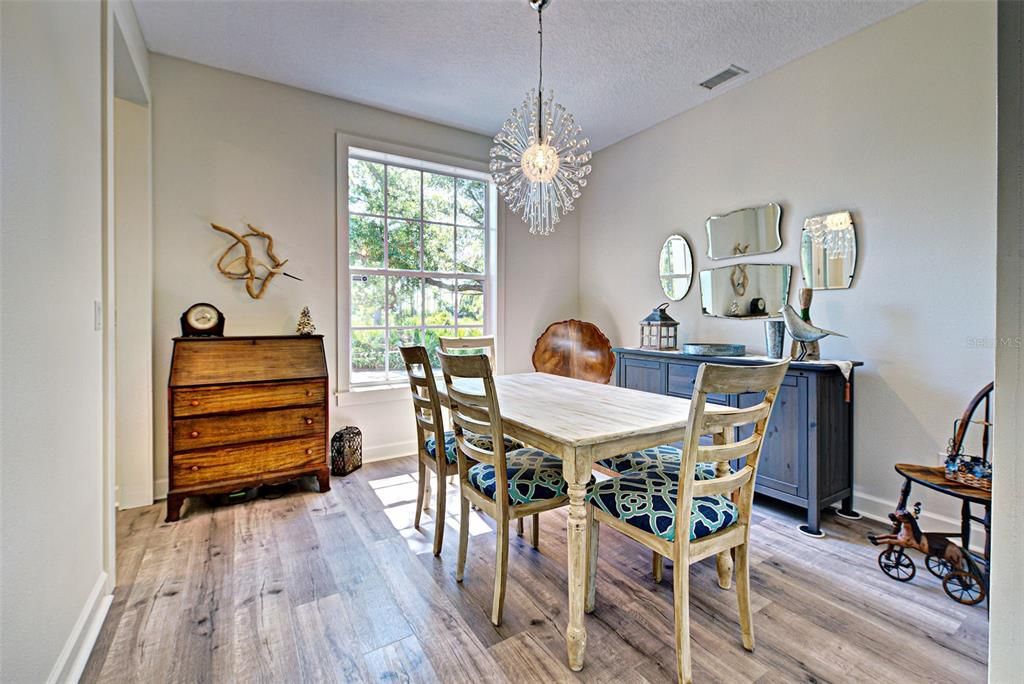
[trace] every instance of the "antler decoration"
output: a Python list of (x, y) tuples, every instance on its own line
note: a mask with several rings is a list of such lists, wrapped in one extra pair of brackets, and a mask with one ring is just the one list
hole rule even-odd
[[(211, 222), (212, 228), (231, 237), (235, 240), (224, 252), (217, 261), (217, 268), (226, 278), (246, 281), (246, 292), (254, 299), (261, 299), (274, 275), (282, 274), (295, 279), (300, 279), (283, 271), (284, 266), (288, 260), (281, 260), (275, 255), (273, 238), (270, 234), (247, 223), (249, 232), (241, 235), (230, 229)], [(255, 258), (248, 238), (263, 238), (266, 242), (266, 252), (272, 263), (268, 264)], [(241, 245), (245, 253), (224, 264), (226, 260), (237, 245)], [(261, 267), (267, 270), (265, 276), (257, 276), (257, 270)], [(257, 288), (256, 280), (262, 281)]]

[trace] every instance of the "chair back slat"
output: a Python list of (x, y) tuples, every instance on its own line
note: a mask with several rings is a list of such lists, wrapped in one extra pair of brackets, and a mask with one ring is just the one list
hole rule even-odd
[[(740, 441), (725, 444), (705, 445), (698, 445), (698, 462), (710, 461), (718, 463), (731, 461), (746, 457), (761, 447), (761, 436), (756, 433)], [(707, 429), (707, 423), (704, 428)]]
[[(739, 515), (737, 523), (744, 526), (748, 535), (757, 467), (772, 410), (781, 384), (789, 367), (789, 360), (780, 363), (755, 367), (702, 364), (698, 371), (691, 400), (687, 434), (683, 444), (683, 466), (680, 470), (676, 517), (676, 530), (689, 531), (692, 501), (695, 496), (718, 496), (733, 492)], [(708, 412), (707, 398), (712, 394), (741, 394), (764, 393), (763, 401), (752, 407), (721, 411), (716, 407)], [(721, 464), (741, 458), (746, 458), (745, 464), (733, 473), (723, 474), (724, 465), (720, 466), (719, 476), (711, 480), (694, 481), (696, 465), (699, 461), (713, 461)], [(737, 427), (753, 424), (752, 435), (734, 443), (730, 437)], [(679, 555), (689, 540), (689, 534), (676, 534), (676, 551)], [(701, 445), (701, 438), (711, 433), (716, 441), (713, 446)]]
[[(469, 464), (467, 457), (494, 466), (496, 492), (507, 492), (507, 467), (503, 436), (504, 431), (493, 379), (491, 362), (485, 354), (461, 355), (439, 352), (439, 356), (447, 390), (457, 443), (457, 455), (460, 481), (467, 486)], [(465, 431), (491, 437), (492, 449), (488, 449), (469, 443), (465, 438)], [(495, 504), (507, 514), (508, 501), (506, 496), (496, 496)], [(469, 388), (479, 382), (480, 393), (470, 392)], [(474, 383), (459, 383), (459, 388), (454, 387), (461, 380), (474, 380)]]
[(449, 337), (439, 337), (441, 351), (448, 353), (457, 350), (459, 355), (465, 354), (467, 350), (480, 352), (487, 355), (493, 372), (495, 367), (496, 359), (496, 342), (494, 336), (454, 337)]
[(694, 497), (714, 496), (730, 493), (738, 489), (751, 480), (754, 474), (754, 469), (750, 466), (745, 466), (735, 472), (708, 480), (702, 480), (694, 483), (693, 492)]
[(718, 412), (705, 412), (704, 417), (704, 428), (711, 429), (733, 427), (755, 422), (766, 416), (771, 409), (771, 405), (763, 401), (753, 406)]

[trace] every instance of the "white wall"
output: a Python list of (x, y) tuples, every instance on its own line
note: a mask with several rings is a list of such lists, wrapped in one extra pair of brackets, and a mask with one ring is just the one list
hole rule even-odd
[(2, 564), (0, 568), (0, 681), (39, 682), (66, 676), (82, 646), (82, 638), (101, 603), (106, 578), (103, 571), (102, 334), (94, 329), (94, 303), (102, 293), (101, 4), (84, 2), (0, 3), (2, 100), (0, 154), (2, 162), (2, 253), (0, 257), (2, 404), (2, 464), (0, 468), (0, 519), (2, 523)]
[(116, 291), (116, 405), (117, 427), (115, 436), (117, 503), (121, 509), (147, 505), (153, 503), (153, 435), (151, 394), (152, 390), (152, 277), (153, 269), (150, 182), (149, 108), (118, 97), (114, 99), (114, 204)]
[[(821, 342), (823, 356), (864, 360), (867, 366), (857, 371), (855, 434), (855, 484), (859, 509), (878, 514), (892, 509), (899, 481), (891, 466), (899, 461), (938, 464), (953, 425), (969, 398), (993, 376), (995, 232), (995, 5), (990, 2), (936, 2), (920, 5), (777, 70), (598, 153), (580, 213), (580, 295), (582, 316), (599, 324), (616, 344), (638, 345), (638, 321), (664, 298), (658, 282), (658, 252), (667, 235), (680, 232), (690, 240), (698, 269), (710, 268), (703, 225), (706, 216), (775, 200), (783, 204), (783, 250), (752, 260), (794, 264), (793, 299), (799, 286), (799, 239), (804, 217), (833, 210), (852, 210), (858, 233), (860, 260), (852, 289), (814, 293), (813, 322), (850, 335)], [(752, 352), (764, 353), (763, 324), (701, 317), (699, 285), (668, 311), (681, 322), (680, 340), (746, 343)], [(950, 503), (918, 493), (931, 513), (959, 514)]]
[[(166, 385), (172, 337), (179, 333), (178, 317), (192, 302), (209, 301), (225, 312), (227, 334), (292, 334), (300, 308), (308, 304), (319, 332), (324, 334), (332, 385), (337, 382), (335, 133), (339, 132), (486, 162), (490, 138), (272, 83), (163, 56), (150, 55), (153, 97), (155, 274), (154, 315), (154, 400), (157, 495), (166, 490)], [(533, 341), (549, 322), (573, 315), (577, 309), (577, 248), (575, 226), (569, 220), (560, 234), (549, 240), (533, 237), (516, 217), (504, 217), (506, 367), (514, 371), (529, 368)], [(238, 228), (248, 221), (273, 233), (278, 253), (289, 260), (287, 270), (303, 278), (303, 282), (278, 277), (262, 300), (251, 300), (238, 283), (227, 282), (213, 266), (226, 240), (208, 227), (210, 220)], [(348, 397), (332, 410), (331, 429), (350, 423), (363, 429), (366, 459), (412, 453), (415, 432), (406, 391), (367, 397)]]

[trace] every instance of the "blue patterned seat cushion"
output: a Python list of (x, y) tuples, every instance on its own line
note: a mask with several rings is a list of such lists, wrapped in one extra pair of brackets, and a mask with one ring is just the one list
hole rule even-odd
[[(567, 486), (562, 473), (562, 463), (560, 459), (542, 450), (531, 448), (524, 448), (506, 453), (508, 489), (508, 501), (510, 505), (526, 504), (533, 501), (553, 499), (567, 494)], [(497, 486), (494, 465), (478, 463), (468, 469), (468, 483), (489, 498), (495, 499)]]
[[(641, 473), (654, 469), (662, 473), (671, 473), (677, 476), (681, 463), (681, 449), (671, 445), (663, 445), (655, 447), (631, 452), (621, 455), (600, 460), (596, 464), (620, 474), (633, 473)], [(714, 479), (716, 475), (715, 464), (710, 462), (700, 462), (696, 464), (695, 475), (695, 480), (705, 480)]]
[[(448, 463), (457, 464), (457, 441), (453, 431), (445, 431), (445, 455)], [(491, 436), (465, 432), (466, 440), (480, 448), (488, 450), (493, 450), (493, 442)], [(429, 456), (436, 459), (436, 438), (432, 435), (424, 442), (424, 448)], [(507, 436), (504, 436), (505, 452), (523, 448), (523, 445)]]
[[(668, 541), (675, 540), (676, 505), (678, 494), (678, 477), (652, 471), (632, 474), (599, 482), (592, 486), (587, 496), (588, 501), (603, 511), (631, 525)], [(735, 524), (738, 519), (738, 512), (733, 502), (723, 496), (693, 498), (690, 523), (690, 539), (695, 540), (709, 535)]]

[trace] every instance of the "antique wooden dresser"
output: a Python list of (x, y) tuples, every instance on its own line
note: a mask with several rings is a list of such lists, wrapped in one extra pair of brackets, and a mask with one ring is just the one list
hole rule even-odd
[(327, 461), (328, 396), (327, 373), (322, 336), (255, 337), (175, 337), (168, 388), (169, 442), (167, 521), (177, 521), (185, 496), (230, 492), (265, 483), (279, 483), (305, 475), (316, 475), (322, 493), (330, 488)]
[[(853, 510), (853, 370), (848, 381), (836, 365), (793, 361), (783, 382), (768, 428), (755, 485), (755, 492), (807, 509), (807, 519), (801, 530), (812, 536), (820, 536), (820, 511), (835, 503), (840, 503), (842, 513), (850, 517), (859, 517)], [(671, 351), (654, 351), (631, 348), (617, 348), (616, 385), (690, 399), (699, 366), (703, 362), (734, 365), (755, 365), (768, 363), (764, 358), (694, 356)], [(709, 395), (710, 402), (739, 407), (751, 406), (761, 401), (761, 395)], [(751, 429), (747, 427), (747, 432), (736, 434), (737, 440), (749, 436)], [(855, 368), (863, 362), (853, 362)]]

